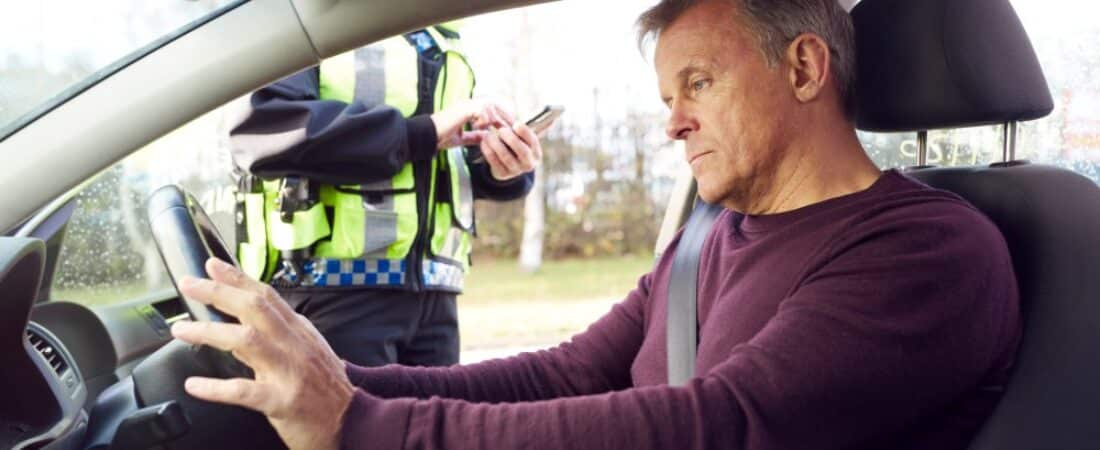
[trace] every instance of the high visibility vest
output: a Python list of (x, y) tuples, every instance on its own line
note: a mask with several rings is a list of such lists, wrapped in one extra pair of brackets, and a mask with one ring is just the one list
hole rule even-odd
[[(310, 256), (302, 262), (300, 275), (284, 281), (298, 285), (422, 289), (461, 292), (468, 265), (474, 221), (472, 185), (463, 147), (442, 150), (430, 162), (408, 163), (391, 179), (363, 185), (316, 185), (316, 202), (307, 209), (295, 211), (289, 221), (280, 216), (278, 198), (287, 180), (267, 180), (243, 193), (246, 241), (239, 244), (238, 259), (246, 273), (266, 281), (286, 275), (284, 253), (308, 248)], [(401, 111), (405, 116), (436, 111), (472, 96), (475, 75), (458, 47), (457, 37), (431, 26), (425, 30), (395, 37), (324, 60), (320, 66), (319, 96), (322, 100), (359, 101), (369, 106), (383, 103)], [(443, 63), (435, 75), (420, 73), (420, 55), (437, 57)], [(421, 104), (420, 87), (435, 85), (428, 107)]]

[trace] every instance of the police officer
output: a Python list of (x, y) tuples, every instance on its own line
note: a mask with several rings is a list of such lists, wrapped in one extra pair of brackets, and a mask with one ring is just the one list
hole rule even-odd
[(452, 25), (436, 25), (395, 37), (324, 60), (320, 65), (284, 78), (254, 93), (244, 119), (231, 130), (232, 157), (241, 175), (238, 185), (238, 259), (244, 271), (275, 286), (295, 310), (312, 320), (339, 356), (357, 364), (447, 365), (457, 363), (459, 350), (456, 297), (462, 291), (474, 230), (473, 199), (511, 200), (525, 196), (533, 183), (533, 171), (542, 157), (537, 135), (498, 106), (471, 100), (475, 76), (459, 48), (459, 35)]

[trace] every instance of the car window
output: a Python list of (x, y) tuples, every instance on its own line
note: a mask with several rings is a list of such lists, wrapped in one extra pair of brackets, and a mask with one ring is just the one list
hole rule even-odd
[(150, 296), (166, 296), (173, 288), (152, 238), (146, 216), (145, 202), (154, 190), (168, 184), (178, 184), (198, 199), (228, 243), (236, 242), (233, 233), (233, 181), (225, 125), (227, 106), (203, 116), (150, 144), (99, 174), (74, 197), (75, 209), (62, 240), (57, 264), (51, 287), (51, 298), (96, 305), (125, 301)]
[[(1047, 79), (1054, 101), (1054, 112), (1042, 119), (1018, 124), (1016, 159), (1064, 167), (1078, 172), (1100, 183), (1097, 167), (1100, 162), (1100, 84), (1095, 81), (1100, 75), (1100, 37), (1100, 25), (1093, 14), (1081, 14), (1082, 3), (1071, 0), (1011, 0), (1030, 37)], [(929, 132), (927, 163), (939, 166), (973, 165), (994, 163), (1002, 160), (1003, 125), (937, 131)], [(861, 133), (860, 138), (872, 159), (882, 168), (913, 166), (917, 164), (916, 133)]]
[(127, 0), (73, 1), (37, 0), (4, 3), (0, 20), (0, 82), (0, 141), (41, 115), (147, 53), (213, 17), (244, 2), (244, 0), (173, 0), (163, 1)]
[[(926, 164), (937, 166), (956, 166), (988, 164), (1001, 161), (1003, 155), (1002, 136), (1003, 125), (929, 131)], [(858, 132), (859, 136), (866, 150), (876, 164), (884, 168), (896, 168), (909, 167), (918, 165), (918, 146), (916, 133), (878, 133)], [(1022, 158), (1018, 150), (1017, 159)]]

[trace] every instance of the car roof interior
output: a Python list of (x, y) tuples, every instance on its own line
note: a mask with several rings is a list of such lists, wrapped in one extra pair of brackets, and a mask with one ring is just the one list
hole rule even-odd
[(1021, 292), (1021, 310), (1025, 321), (1023, 339), (1012, 378), (998, 407), (972, 443), (971, 450), (1007, 450), (1045, 448), (1087, 448), (1095, 445), (1097, 435), (1092, 413), (1100, 401), (1100, 391), (1092, 386), (1100, 376), (1100, 322), (1100, 280), (1089, 272), (1100, 265), (1100, 244), (1094, 231), (1100, 228), (1100, 190), (1092, 181), (1069, 170), (1013, 160), (1015, 122), (1039, 118), (1050, 113), (1053, 102), (1034, 51), (1022, 25), (1008, 0), (864, 0), (851, 11), (857, 31), (859, 70), (857, 127), (869, 131), (916, 131), (1005, 123), (1005, 161), (987, 167), (913, 168), (907, 174), (933, 186), (955, 192), (979, 208), (1000, 228), (1008, 244)]

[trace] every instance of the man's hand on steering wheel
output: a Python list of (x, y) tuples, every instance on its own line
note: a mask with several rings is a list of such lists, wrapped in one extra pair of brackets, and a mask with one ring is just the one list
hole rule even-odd
[(179, 284), (181, 294), (237, 317), (239, 324), (204, 322), (177, 322), (172, 328), (173, 336), (189, 343), (208, 345), (228, 352), (255, 371), (255, 380), (240, 378), (224, 380), (200, 377), (188, 378), (184, 387), (189, 394), (204, 400), (243, 406), (264, 414), (290, 449), (337, 449), (344, 415), (355, 389), (346, 376), (344, 362), (338, 358), (321, 335), (306, 318), (294, 312), (271, 287), (248, 277), (237, 269), (212, 257), (204, 264), (212, 280), (185, 277)]

